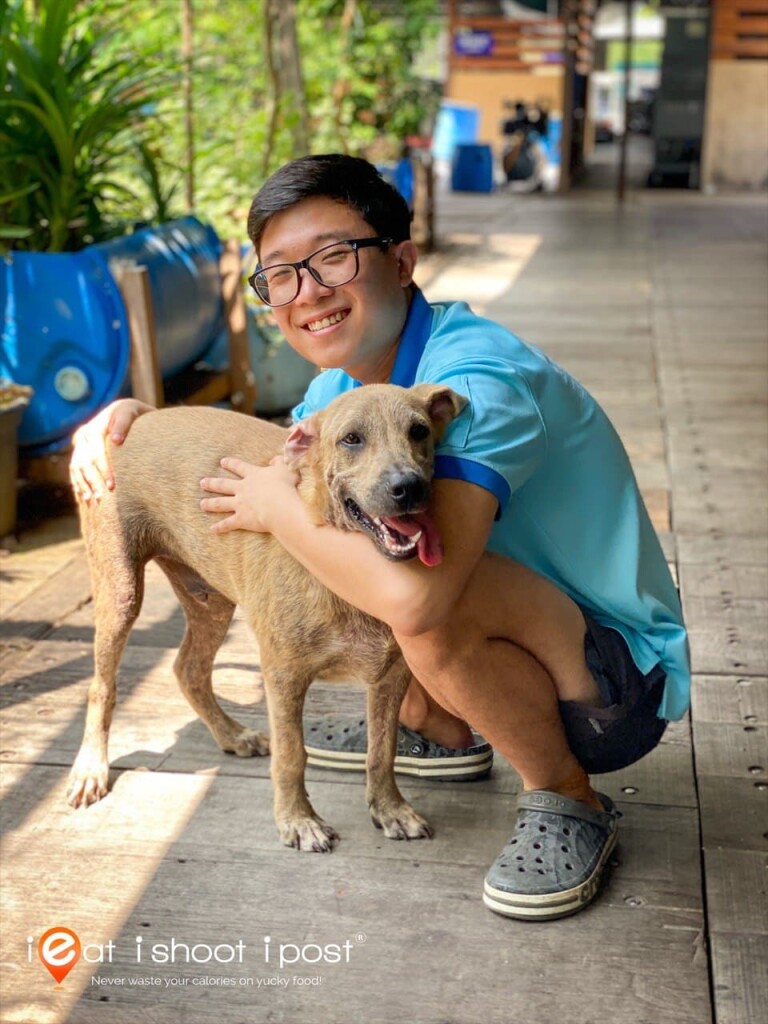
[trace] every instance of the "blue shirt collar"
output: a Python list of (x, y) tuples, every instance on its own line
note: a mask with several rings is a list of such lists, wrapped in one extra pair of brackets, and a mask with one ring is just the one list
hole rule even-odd
[(414, 286), (412, 297), (405, 325), (401, 336), (395, 361), (389, 383), (409, 387), (414, 384), (418, 367), (431, 332), (433, 312), (420, 289)]

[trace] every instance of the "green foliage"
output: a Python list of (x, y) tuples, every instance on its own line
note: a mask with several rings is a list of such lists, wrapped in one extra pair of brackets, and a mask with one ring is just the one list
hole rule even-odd
[(356, 0), (354, 17), (346, 40), (340, 35), (339, 26), (345, 0), (300, 0), (299, 26), (309, 107), (313, 120), (313, 148), (317, 151), (342, 150), (379, 159), (399, 155), (405, 136), (430, 132), (441, 94), (440, 84), (421, 79), (414, 70), (414, 63), (424, 45), (436, 35), (439, 27), (436, 0), (401, 0), (400, 4), (380, 5), (374, 0)]
[[(181, 56), (182, 0), (10, 0), (0, 0), (0, 239), (15, 248), (72, 250), (122, 231), (134, 221), (161, 221), (187, 212), (182, 184), (190, 169), (182, 87), (185, 69)], [(419, 78), (413, 61), (438, 30), (437, 0), (402, 0), (399, 4), (368, 0), (297, 0), (297, 27), (306, 97), (278, 97), (277, 116), (272, 124), (273, 98), (265, 53), (265, 0), (193, 0), (194, 49), (191, 67), (194, 108), (194, 212), (224, 235), (241, 235), (250, 198), (275, 168), (293, 156), (294, 132), (302, 101), (308, 105), (312, 152), (347, 151), (380, 160), (397, 156), (407, 135), (429, 130), (439, 99), (439, 87)], [(342, 26), (352, 7), (355, 13), (346, 31)]]
[(33, 9), (18, 0), (5, 7), (0, 57), (0, 234), (16, 248), (56, 251), (75, 250), (94, 240), (101, 240), (123, 229), (122, 220), (108, 215), (107, 208), (135, 198), (124, 171), (143, 136), (158, 71), (140, 57), (105, 60), (102, 51), (110, 30), (104, 21), (99, 27), (98, 17), (109, 13), (109, 5), (92, 3), (76, 4), (74, 0), (39, 0)]

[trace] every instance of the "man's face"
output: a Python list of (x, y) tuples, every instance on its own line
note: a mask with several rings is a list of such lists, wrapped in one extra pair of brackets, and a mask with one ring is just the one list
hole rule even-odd
[[(342, 369), (364, 383), (387, 381), (391, 370), (398, 341), (406, 320), (408, 304), (407, 287), (411, 282), (416, 256), (414, 244), (406, 241), (391, 246), (385, 251), (372, 247), (359, 250), (359, 273), (350, 283), (334, 288), (321, 285), (305, 270), (300, 270), (301, 286), (295, 301), (273, 309), (277, 323), (290, 345), (305, 358), (317, 366)], [(259, 256), (261, 265), (301, 261), (318, 249), (335, 241), (373, 237), (377, 234), (357, 211), (342, 202), (324, 197), (313, 197), (271, 217), (262, 235)], [(333, 321), (326, 326), (321, 326), (326, 317)]]

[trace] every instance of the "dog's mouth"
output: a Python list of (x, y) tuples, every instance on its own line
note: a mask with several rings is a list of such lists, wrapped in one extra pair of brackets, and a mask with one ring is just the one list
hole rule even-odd
[(363, 531), (369, 533), (381, 551), (388, 557), (394, 560), (406, 560), (417, 556), (427, 566), (437, 565), (442, 559), (443, 552), (441, 542), (434, 521), (427, 511), (412, 513), (397, 517), (371, 517), (366, 513), (350, 498), (345, 498), (345, 506), (350, 517)]

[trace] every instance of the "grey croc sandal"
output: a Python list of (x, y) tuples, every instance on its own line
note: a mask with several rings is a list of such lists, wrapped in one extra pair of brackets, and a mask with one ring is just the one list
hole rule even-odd
[(487, 874), (484, 885), (483, 902), (494, 912), (510, 917), (531, 920), (551, 920), (574, 913), (586, 906), (596, 895), (604, 867), (616, 843), (618, 811), (608, 796), (597, 794), (604, 807), (603, 813), (583, 803), (547, 790), (535, 790), (521, 794), (518, 800), (518, 818), (513, 835)]
[[(477, 744), (461, 749), (447, 748), (432, 742), (401, 724), (398, 730), (397, 749), (394, 768), (397, 773), (444, 781), (472, 781), (482, 779), (489, 774), (493, 760), (493, 748), (477, 736)], [(305, 747), (309, 765), (336, 770), (365, 772), (367, 746), (367, 722), (365, 718), (334, 718), (329, 716), (305, 722), (304, 730)]]

